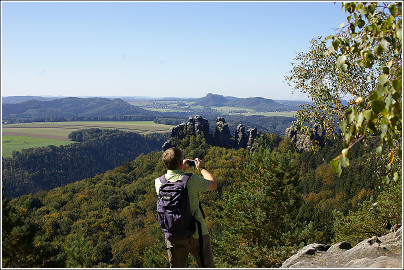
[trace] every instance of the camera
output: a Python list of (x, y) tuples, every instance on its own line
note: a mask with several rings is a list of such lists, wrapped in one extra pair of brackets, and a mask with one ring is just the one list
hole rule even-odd
[(191, 159), (188, 160), (188, 165), (191, 166), (195, 166), (195, 161)]

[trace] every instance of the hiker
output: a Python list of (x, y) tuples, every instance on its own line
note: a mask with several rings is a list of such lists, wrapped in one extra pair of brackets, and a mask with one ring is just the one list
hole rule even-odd
[[(197, 158), (194, 160), (184, 159), (182, 152), (179, 148), (173, 147), (166, 150), (162, 155), (162, 159), (167, 169), (167, 173), (154, 181), (156, 190), (159, 197), (157, 205), (158, 210), (159, 222), (164, 234), (170, 266), (176, 268), (185, 268), (189, 253), (191, 253), (196, 260), (199, 267), (206, 267), (211, 268), (215, 267), (213, 259), (210, 237), (207, 227), (204, 221), (203, 212), (199, 200), (199, 192), (214, 190), (218, 187), (215, 179), (208, 171), (205, 167), (205, 162)], [(181, 206), (188, 209), (189, 215), (192, 215), (189, 228), (181, 229), (175, 231), (162, 227), (170, 227), (173, 222), (169, 221), (171, 218), (166, 216), (162, 217), (163, 213), (159, 204), (168, 203), (171, 197), (169, 193), (174, 186), (174, 182), (182, 184), (186, 187), (188, 205), (181, 204)], [(198, 175), (185, 173), (191, 166), (195, 166), (199, 170), (203, 177)], [(167, 225), (161, 225), (166, 221)], [(167, 183), (163, 185), (162, 181)]]

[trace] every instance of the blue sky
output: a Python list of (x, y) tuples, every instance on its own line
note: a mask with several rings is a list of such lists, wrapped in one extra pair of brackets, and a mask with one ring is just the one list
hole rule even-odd
[(63, 96), (140, 96), (163, 97), (201, 97), (209, 93), (241, 97), (254, 97), (259, 96), (272, 99), (304, 99), (304, 95), (297, 93), (293, 94), (290, 88), (284, 81), (284, 77), (290, 69), (293, 59), (298, 51), (307, 51), (312, 38), (333, 34), (340, 24), (346, 20), (346, 15), (341, 9), (341, 3), (327, 2), (95, 2), (12, 2), (2, 1), (2, 65), (1, 84), (2, 96), (22, 95)]

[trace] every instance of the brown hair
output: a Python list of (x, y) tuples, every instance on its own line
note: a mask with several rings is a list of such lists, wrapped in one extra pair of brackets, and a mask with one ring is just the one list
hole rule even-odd
[(173, 170), (178, 169), (181, 164), (182, 159), (183, 161), (183, 156), (182, 152), (179, 148), (175, 147), (171, 147), (164, 152), (162, 156), (162, 159), (165, 165), (168, 170)]

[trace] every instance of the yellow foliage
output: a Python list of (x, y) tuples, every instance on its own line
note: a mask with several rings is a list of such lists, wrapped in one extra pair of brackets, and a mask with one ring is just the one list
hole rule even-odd
[(364, 188), (362, 188), (359, 192), (357, 196), (359, 200), (363, 200), (362, 199), (367, 197), (370, 196), (371, 191), (369, 191)]
[(107, 231), (109, 224), (107, 223), (101, 223), (100, 225), (102, 229), (104, 232)]
[(84, 200), (86, 196), (87, 195), (81, 194), (77, 196), (76, 199), (78, 202)]
[(332, 167), (330, 163), (326, 162), (325, 162), (319, 166), (316, 170), (316, 178), (321, 179), (324, 186), (325, 185), (332, 186), (337, 176)]

